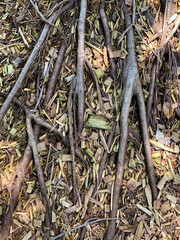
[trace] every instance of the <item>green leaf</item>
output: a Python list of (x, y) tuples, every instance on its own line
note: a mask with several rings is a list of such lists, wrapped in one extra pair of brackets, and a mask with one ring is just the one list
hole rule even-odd
[(92, 115), (86, 120), (85, 125), (87, 127), (91, 127), (103, 129), (108, 130), (112, 129), (111, 128), (108, 120), (105, 116), (99, 115)]

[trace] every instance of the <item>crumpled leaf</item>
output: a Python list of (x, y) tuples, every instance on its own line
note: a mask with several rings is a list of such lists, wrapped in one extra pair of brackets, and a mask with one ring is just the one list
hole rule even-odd
[(158, 142), (163, 144), (164, 145), (169, 145), (170, 143), (171, 138), (169, 137), (164, 137), (163, 131), (162, 133), (159, 129), (160, 128), (157, 128), (156, 135), (153, 136), (157, 139)]
[(172, 104), (168, 102), (164, 102), (163, 107), (163, 112), (167, 119), (170, 119), (173, 114), (174, 110), (177, 106), (177, 102), (176, 104)]

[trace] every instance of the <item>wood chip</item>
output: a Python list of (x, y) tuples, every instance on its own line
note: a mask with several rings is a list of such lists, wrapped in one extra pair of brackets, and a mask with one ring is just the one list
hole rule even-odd
[(175, 134), (173, 134), (171, 138), (175, 143), (178, 143), (180, 141), (179, 137)]
[(115, 177), (110, 175), (106, 176), (103, 178), (103, 180), (106, 184), (110, 182), (114, 181)]
[(21, 239), (24, 240), (29, 240), (31, 238), (32, 234), (31, 230)]
[(150, 216), (152, 216), (152, 212), (151, 212), (146, 208), (139, 204), (136, 204), (137, 207), (144, 212)]
[(158, 142), (154, 140), (150, 140), (150, 143), (156, 147), (162, 149), (173, 153), (177, 153), (178, 155), (179, 151), (179, 147), (176, 145), (177, 146), (173, 149), (166, 146), (161, 143)]
[(108, 103), (110, 102), (107, 102), (103, 104), (104, 108), (106, 111), (111, 109), (112, 108), (110, 104)]
[(109, 153), (109, 149), (107, 145), (106, 141), (103, 134), (101, 130), (99, 132), (100, 134), (101, 142), (105, 150)]
[(162, 190), (166, 182), (172, 180), (173, 178), (173, 176), (170, 171), (166, 173), (159, 182), (158, 181), (157, 188), (160, 190)]
[(37, 148), (38, 152), (42, 152), (46, 150), (46, 146), (44, 141), (42, 142), (41, 142), (37, 144)]
[(108, 62), (107, 51), (107, 47), (105, 46), (104, 46), (103, 51), (103, 56), (104, 62), (106, 66), (107, 68), (109, 63)]
[(145, 192), (148, 203), (149, 210), (150, 209), (152, 209), (152, 193), (149, 185), (148, 184), (145, 188)]
[(144, 232), (143, 229), (143, 221), (140, 221), (137, 228), (134, 238), (134, 240), (140, 240), (142, 237)]
[(134, 191), (139, 185), (139, 183), (133, 178), (131, 178), (127, 183), (127, 187), (132, 191)]

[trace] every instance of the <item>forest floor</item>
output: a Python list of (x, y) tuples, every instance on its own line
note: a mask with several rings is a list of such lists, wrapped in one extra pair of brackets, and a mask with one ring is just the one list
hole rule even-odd
[[(19, 0), (0, 1), (0, 107), (2, 107), (9, 93), (15, 84), (40, 37), (45, 23), (49, 28), (45, 38), (29, 64), (27, 74), (18, 90), (0, 124), (0, 233), (1, 239), (41, 239), (52, 238), (71, 229), (76, 228), (58, 239), (105, 239), (106, 232), (110, 221), (110, 213), (113, 207), (113, 191), (115, 183), (116, 163), (120, 144), (121, 128), (120, 118), (123, 89), (123, 74), (124, 62), (128, 54), (126, 35), (119, 41), (125, 29), (123, 12), (117, 1), (105, 1), (105, 10), (111, 37), (112, 51), (110, 57), (100, 11), (100, 0), (88, 1), (85, 22), (84, 50), (86, 57), (83, 67), (84, 103), (83, 128), (80, 134), (77, 128), (79, 119), (79, 106), (77, 102), (78, 95), (73, 94), (73, 86), (77, 72), (78, 45), (78, 29), (80, 10), (80, 1), (75, 1), (75, 5), (60, 15), (51, 26), (45, 21), (62, 7), (60, 3), (65, 5), (67, 1), (57, 1), (49, 0), (39, 1)], [(137, 100), (133, 95), (127, 120), (129, 126), (123, 176), (116, 217), (115, 239), (146, 239), (180, 239), (180, 157), (179, 153), (180, 135), (180, 115), (179, 111), (180, 95), (180, 52), (179, 28), (162, 48), (163, 54), (161, 61), (155, 71), (155, 82), (153, 90), (153, 100), (151, 104), (148, 130), (153, 164), (158, 192), (157, 199), (153, 200), (145, 162), (144, 148)], [(149, 11), (157, 23), (161, 20), (160, 2), (156, 0), (143, 1), (136, 1), (136, 25), (142, 37), (134, 29), (136, 58), (146, 107), (149, 95), (155, 56), (153, 52), (161, 45), (162, 33), (153, 39), (155, 32), (145, 12)], [(47, 102), (47, 93), (48, 83), (56, 74), (56, 84)], [(176, 23), (180, 9), (179, 1), (174, 1), (175, 11), (169, 20)], [(100, 179), (98, 173), (103, 157), (106, 161)], [(39, 118), (41, 126), (37, 135), (32, 129), (38, 123)], [(112, 58), (115, 63), (115, 80), (111, 71)], [(132, 1), (125, 1), (128, 7), (132, 13)], [(58, 58), (60, 68), (53, 72)], [(157, 56), (159, 60), (162, 53), (158, 52)], [(82, 234), (84, 222), (86, 231)], [(23, 166), (26, 158), (30, 158)], [(58, 54), (61, 48), (62, 54)], [(34, 147), (33, 142), (37, 142)]]

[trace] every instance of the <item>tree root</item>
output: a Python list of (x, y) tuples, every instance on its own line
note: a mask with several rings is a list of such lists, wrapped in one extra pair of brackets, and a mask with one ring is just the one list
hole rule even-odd
[(112, 50), (111, 37), (109, 28), (107, 18), (105, 11), (105, 1), (103, 0), (101, 0), (100, 11), (100, 15), (104, 30), (105, 34), (107, 48), (110, 61), (111, 65), (110, 77), (112, 77), (115, 82), (116, 79), (116, 67), (114, 58), (112, 58)]
[(85, 56), (84, 49), (85, 27), (86, 12), (87, 4), (87, 0), (81, 0), (81, 5), (79, 21), (78, 30), (78, 45), (77, 64), (77, 70), (75, 87), (78, 101), (78, 112), (77, 116), (78, 120), (78, 124), (77, 129), (79, 135), (82, 132), (84, 120), (84, 83), (83, 78), (84, 60)]
[(35, 137), (33, 132), (32, 125), (30, 118), (27, 115), (26, 117), (26, 123), (28, 135), (28, 141), (33, 153), (33, 156), (37, 171), (38, 180), (40, 184), (40, 189), (42, 194), (42, 198), (46, 211), (45, 213), (46, 229), (45, 233), (48, 238), (47, 239), (50, 237), (51, 218), (51, 213), (47, 197), (47, 190), (44, 179), (43, 174), (43, 173), (40, 162), (38, 153), (37, 148)]
[[(38, 136), (41, 128), (39, 124), (35, 124), (34, 129), (34, 133), (33, 133), (31, 125), (29, 130), (32, 134), (33, 138), (33, 142), (28, 142), (23, 158), (16, 171), (11, 182), (10, 188), (11, 192), (10, 194), (11, 198), (10, 199), (9, 210), (6, 212), (2, 228), (0, 235), (1, 239), (4, 240), (8, 239), (11, 222), (13, 213), (16, 207), (19, 194), (25, 175), (25, 171), (29, 164), (32, 157), (32, 152), (31, 147), (33, 146), (36, 150), (35, 142), (35, 138), (37, 142)], [(45, 24), (44, 29), (36, 45), (22, 71), (15, 85), (8, 96), (0, 112), (0, 121), (1, 121), (15, 95), (21, 86), (22, 83), (25, 78), (28, 71), (31, 63), (41, 46), (45, 39), (47, 34), (50, 27), (49, 24)], [(59, 55), (62, 55), (62, 59), (59, 56), (56, 62), (56, 69), (53, 77), (53, 73), (49, 86), (52, 88), (46, 91), (48, 92), (45, 103), (49, 101), (53, 94), (53, 90), (55, 89), (55, 85), (57, 81), (54, 76), (58, 76), (62, 63), (62, 61), (65, 52), (64, 45), (61, 47)], [(49, 231), (51, 224), (51, 215), (50, 211), (46, 197), (46, 190), (45, 190), (43, 181), (44, 181), (42, 172), (37, 174), (39, 174), (41, 189), (43, 194), (45, 207), (47, 206), (46, 223), (47, 230)], [(47, 20), (52, 21), (60, 15), (65, 11), (73, 7), (74, 5), (74, 0), (64, 6), (57, 14), (54, 14)], [(31, 112), (26, 106), (23, 110), (27, 111), (27, 118)], [(36, 163), (38, 164), (37, 157), (37, 153), (34, 149), (34, 157), (36, 157)], [(16, 104), (21, 105), (20, 101), (15, 98)], [(16, 177), (16, 181), (13, 187), (12, 186)], [(83, 158), (78, 151), (79, 156)], [(30, 121), (28, 118), (28, 123)], [(37, 164), (38, 168), (39, 170), (39, 166)], [(45, 104), (44, 105), (45, 108)], [(67, 145), (67, 141), (66, 142)]]
[[(9, 94), (2, 107), (0, 111), (0, 122), (1, 122), (9, 107), (10, 103), (11, 103), (13, 98), (21, 87), (22, 84), (30, 68), (31, 64), (37, 53), (40, 49), (42, 45), (45, 40), (47, 35), (50, 28), (50, 25), (46, 23), (41, 34), (38, 41), (35, 46), (20, 74), (14, 86)], [(67, 4), (56, 13), (53, 14), (48, 20), (48, 22), (54, 22), (57, 18), (59, 16), (65, 11), (72, 7), (74, 5), (74, 1), (71, 1), (73, 2)]]
[[(149, 141), (145, 108), (142, 89), (137, 66), (135, 50), (135, 42), (133, 30), (131, 27), (127, 33), (127, 39), (128, 55), (126, 63), (126, 68), (124, 68), (124, 82), (123, 99), (121, 112), (120, 123), (121, 129), (120, 144), (117, 162), (117, 166), (116, 175), (113, 193), (113, 199), (112, 208), (111, 212), (110, 217), (115, 217), (117, 212), (119, 201), (119, 197), (122, 184), (124, 169), (124, 161), (126, 153), (127, 140), (128, 134), (128, 122), (129, 110), (132, 96), (134, 93), (137, 97), (138, 105), (139, 109), (141, 126), (142, 130), (144, 146), (145, 148), (146, 166), (153, 197), (153, 199), (157, 199), (157, 189), (155, 179), (155, 175), (153, 166), (152, 162), (150, 145)], [(115, 221), (111, 221), (109, 224), (105, 239), (109, 240), (113, 239), (115, 232)], [(126, 5), (124, 5), (123, 10), (125, 18), (126, 28), (127, 28), (131, 25), (131, 21), (128, 9)]]

